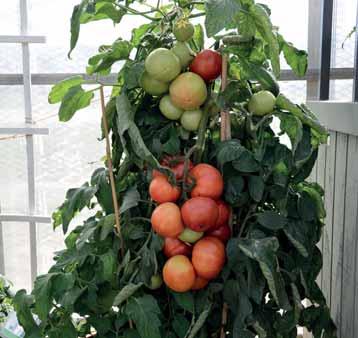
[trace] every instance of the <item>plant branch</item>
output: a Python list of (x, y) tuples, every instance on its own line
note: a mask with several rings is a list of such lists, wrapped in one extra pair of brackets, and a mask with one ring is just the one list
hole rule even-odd
[(104, 91), (102, 85), (100, 88), (100, 96), (102, 115), (103, 124), (106, 142), (106, 152), (108, 167), (110, 181), (112, 196), (115, 215), (115, 219), (117, 232), (120, 240), (121, 253), (122, 259), (125, 253), (124, 248), (124, 243), (120, 225), (120, 216), (118, 203), (115, 185), (115, 182), (113, 170), (113, 165), (111, 155), (111, 147), (110, 143), (108, 123), (105, 110), (105, 104)]
[(151, 13), (156, 11), (158, 10), (153, 10), (145, 12), (141, 12), (134, 9), (130, 7), (122, 5), (118, 3), (115, 3), (115, 7), (116, 6), (134, 15), (139, 15), (152, 21), (158, 21), (162, 20), (159, 18), (155, 18), (147, 15), (147, 13)]

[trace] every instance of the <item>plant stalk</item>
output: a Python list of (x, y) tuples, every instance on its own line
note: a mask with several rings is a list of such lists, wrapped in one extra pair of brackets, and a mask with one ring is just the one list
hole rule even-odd
[(120, 216), (118, 203), (115, 185), (115, 182), (113, 170), (113, 165), (111, 155), (111, 147), (110, 143), (109, 134), (108, 122), (106, 117), (105, 108), (105, 102), (103, 86), (100, 86), (100, 96), (102, 115), (103, 124), (106, 142), (106, 152), (108, 168), (111, 188), (113, 203), (115, 215), (115, 220), (117, 232), (120, 240), (121, 254), (123, 258), (125, 253), (124, 250), (124, 243), (120, 225)]

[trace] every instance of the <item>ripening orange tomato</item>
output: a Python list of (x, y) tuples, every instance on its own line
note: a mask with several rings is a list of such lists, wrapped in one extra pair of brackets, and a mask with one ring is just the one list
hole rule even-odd
[(164, 176), (159, 176), (154, 178), (151, 182), (149, 188), (149, 193), (151, 197), (154, 201), (158, 203), (173, 202), (177, 201), (179, 198), (181, 193), (181, 189), (179, 187), (171, 185), (167, 178), (163, 175)]
[(171, 257), (179, 255), (190, 256), (193, 248), (180, 240), (176, 238), (172, 238), (168, 237), (166, 239), (165, 237), (163, 251), (166, 257), (170, 258)]
[(174, 291), (179, 292), (186, 292), (190, 290), (193, 286), (195, 282), (196, 276), (194, 268), (191, 262), (186, 256), (182, 255), (178, 255), (170, 258), (165, 264), (163, 270), (163, 278), (165, 283), (168, 287)]
[(152, 214), (151, 221), (153, 230), (161, 236), (175, 238), (180, 235), (184, 228), (179, 207), (175, 204), (171, 202), (166, 202), (156, 207)]
[(198, 276), (209, 280), (217, 277), (220, 273), (224, 265), (226, 257), (225, 248), (224, 244), (218, 239), (214, 237), (208, 236), (198, 241), (194, 246), (192, 254), (192, 262), (195, 270)]
[(195, 280), (194, 284), (192, 288), (192, 290), (199, 290), (204, 288), (208, 285), (209, 281), (209, 280), (206, 279), (199, 276), (197, 276)]
[(220, 198), (223, 192), (224, 187), (224, 183), (223, 178), (220, 172), (214, 167), (208, 164), (202, 163), (195, 166), (190, 172), (190, 176), (195, 179), (195, 185), (191, 192), (191, 196), (194, 197), (202, 196), (203, 197), (208, 197), (216, 200)]
[(191, 229), (197, 232), (201, 232), (206, 231), (215, 227), (217, 220), (219, 214), (218, 207), (215, 201), (210, 198), (204, 197), (195, 197), (186, 201), (183, 205), (181, 209), (182, 218), (185, 225)]
[(228, 223), (230, 215), (230, 208), (228, 204), (221, 200), (216, 201), (216, 202), (218, 206), (219, 214), (216, 224), (215, 228), (219, 228), (224, 225)]

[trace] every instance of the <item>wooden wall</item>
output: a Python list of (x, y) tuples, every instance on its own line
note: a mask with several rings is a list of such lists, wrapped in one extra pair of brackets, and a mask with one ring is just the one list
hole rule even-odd
[[(344, 112), (344, 106), (337, 107), (335, 119), (327, 120), (327, 116), (321, 118), (330, 129), (329, 145), (321, 147), (317, 163), (311, 175), (310, 179), (318, 182), (325, 190), (325, 203), (327, 212), (326, 225), (324, 229), (322, 239), (319, 245), (323, 253), (323, 268), (318, 280), (327, 299), (337, 326), (339, 338), (358, 338), (358, 332), (358, 198), (358, 134), (354, 129), (358, 129), (358, 125), (351, 125), (349, 130), (341, 130), (347, 116)], [(326, 111), (317, 109), (321, 113)]]

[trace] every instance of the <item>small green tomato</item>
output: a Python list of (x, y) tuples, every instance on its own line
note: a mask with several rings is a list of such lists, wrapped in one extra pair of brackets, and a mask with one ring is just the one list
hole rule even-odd
[(162, 114), (167, 118), (171, 120), (176, 120), (180, 119), (180, 118), (184, 112), (185, 111), (180, 108), (176, 107), (172, 102), (169, 95), (165, 95), (160, 101), (159, 108)]
[(248, 106), (250, 112), (255, 115), (262, 116), (272, 113), (275, 106), (276, 101), (276, 97), (270, 92), (265, 90), (266, 91), (261, 91), (253, 95), (250, 100)]
[(181, 124), (186, 130), (191, 131), (196, 131), (198, 130), (203, 113), (200, 109), (195, 110), (185, 111), (181, 117)]
[(189, 243), (194, 243), (196, 242), (203, 237), (204, 233), (205, 232), (198, 232), (194, 231), (189, 228), (185, 228), (183, 232), (178, 237), (181, 241)]

